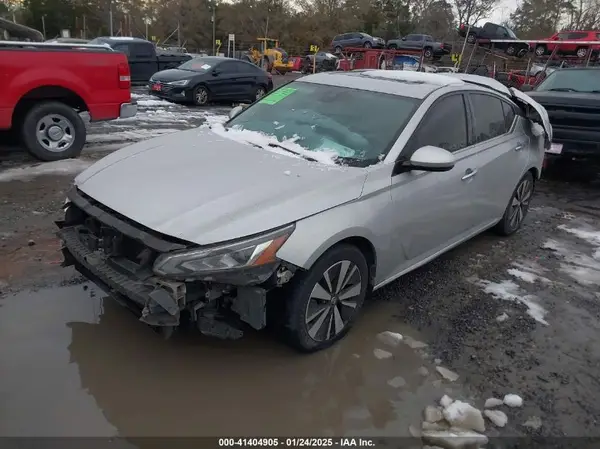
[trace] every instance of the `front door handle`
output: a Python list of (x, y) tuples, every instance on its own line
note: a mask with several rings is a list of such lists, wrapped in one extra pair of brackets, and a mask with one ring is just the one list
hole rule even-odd
[(467, 169), (465, 172), (464, 176), (460, 179), (463, 180), (467, 180), (473, 177), (477, 174), (477, 169)]
[(514, 151), (521, 151), (523, 148), (524, 147), (522, 143), (521, 145), (520, 142), (514, 149)]

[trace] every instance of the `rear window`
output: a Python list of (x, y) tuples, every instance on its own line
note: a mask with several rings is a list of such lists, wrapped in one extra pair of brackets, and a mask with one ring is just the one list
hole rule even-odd
[(213, 68), (215, 64), (214, 62), (205, 58), (194, 58), (177, 67), (182, 70), (186, 70), (198, 72), (205, 72)]
[(366, 166), (374, 164), (383, 159), (420, 103), (418, 99), (376, 92), (303, 82), (292, 82), (268, 95), (229, 121), (226, 127), (258, 132), (274, 137), (281, 142), (290, 139), (310, 152), (334, 152), (341, 163), (356, 166)]

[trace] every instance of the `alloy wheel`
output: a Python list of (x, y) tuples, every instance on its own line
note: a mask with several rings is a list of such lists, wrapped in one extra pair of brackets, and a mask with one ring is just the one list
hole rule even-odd
[(263, 88), (259, 87), (256, 92), (255, 97), (256, 100), (260, 100), (265, 94), (265, 90)]
[(198, 89), (195, 95), (195, 99), (197, 104), (201, 105), (205, 104), (208, 100), (208, 93), (205, 89), (201, 88), (199, 89)]
[(305, 323), (309, 336), (316, 341), (326, 341), (332, 339), (345, 329), (357, 309), (363, 281), (360, 270), (356, 264), (348, 260), (342, 260), (330, 266), (323, 274), (321, 278), (312, 289), (305, 313)]
[(587, 53), (587, 49), (585, 48), (579, 48), (576, 53), (578, 57), (585, 57)]
[(528, 179), (524, 179), (515, 191), (515, 194), (511, 203), (511, 207), (509, 217), (509, 223), (512, 228), (515, 229), (521, 224), (527, 212), (533, 191), (533, 183)]
[(535, 49), (535, 52), (537, 56), (541, 56), (544, 55), (545, 51), (545, 48), (541, 46), (540, 46)]
[(65, 117), (59, 114), (50, 114), (43, 117), (37, 122), (36, 129), (36, 138), (38, 143), (45, 149), (51, 152), (63, 152), (69, 149), (73, 144), (75, 137), (74, 125)]

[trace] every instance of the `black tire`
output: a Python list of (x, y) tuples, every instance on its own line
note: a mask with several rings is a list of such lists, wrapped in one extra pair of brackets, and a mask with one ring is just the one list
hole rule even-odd
[(366, 48), (372, 48), (372, 46), (371, 42), (368, 41), (364, 43), (363, 47)]
[[(364, 255), (357, 247), (347, 244), (340, 244), (330, 249), (319, 258), (309, 270), (297, 273), (290, 284), (286, 307), (286, 323), (289, 344), (300, 352), (314, 352), (327, 348), (345, 336), (352, 326), (362, 307), (369, 287), (369, 269)], [(324, 277), (326, 272), (331, 271), (330, 281), (335, 291), (341, 268), (346, 262), (357, 269), (349, 268), (346, 273), (349, 278), (345, 281), (354, 289), (357, 285), (357, 275), (360, 283), (360, 291), (357, 296), (353, 296), (346, 303), (353, 303), (353, 307), (343, 304), (341, 299), (335, 296), (335, 302), (325, 300), (318, 304), (319, 300), (311, 296), (316, 288), (326, 292), (327, 285), (319, 283)], [(335, 323), (335, 315), (341, 319), (344, 326), (334, 335), (327, 335)], [(313, 311), (308, 310), (314, 306), (323, 313), (319, 316)], [(308, 332), (318, 326), (314, 338)], [(313, 316), (313, 320), (308, 320), (309, 313)], [(321, 334), (323, 338), (318, 337), (321, 330), (325, 335)], [(307, 320), (312, 324), (310, 330)], [(337, 315), (333, 309), (337, 307)], [(322, 325), (317, 326), (320, 320)]]
[(506, 49), (505, 52), (507, 55), (512, 56), (516, 55), (517, 51), (517, 49), (515, 45), (509, 44)]
[(193, 101), (195, 105), (200, 106), (204, 106), (208, 104), (210, 100), (210, 92), (204, 85), (200, 85), (193, 89)]
[(494, 227), (494, 231), (503, 236), (508, 236), (514, 233), (519, 229), (526, 217), (535, 188), (535, 181), (532, 173), (529, 170), (521, 179), (515, 188), (502, 218)]
[[(86, 129), (85, 124), (75, 109), (63, 103), (55, 101), (39, 103), (31, 108), (24, 116), (21, 132), (22, 141), (29, 152), (37, 158), (43, 161), (53, 161), (79, 157), (86, 140)], [(49, 136), (50, 129), (57, 127), (63, 132), (61, 140), (55, 140)], [(59, 146), (65, 141), (63, 149)], [(55, 149), (50, 149), (53, 145), (57, 145)]]
[(335, 52), (336, 54), (340, 54), (342, 51), (342, 47), (340, 46), (336, 46), (335, 48)]
[(474, 33), (470, 33), (467, 37), (467, 41), (468, 43), (473, 44), (476, 42), (476, 37)]
[(433, 57), (433, 50), (430, 48), (425, 48), (423, 52), (425, 58), (429, 58), (428, 59)]
[(576, 56), (580, 58), (586, 57), (588, 53), (588, 48), (584, 47), (578, 47), (576, 50)]
[(546, 53), (547, 49), (545, 45), (538, 45), (535, 49), (534, 51), (536, 56), (542, 56)]
[(250, 100), (254, 101), (258, 101), (267, 94), (267, 89), (265, 86), (259, 85), (254, 90), (254, 97)]
[(388, 48), (392, 50), (395, 50), (399, 47), (395, 44), (390, 44)]

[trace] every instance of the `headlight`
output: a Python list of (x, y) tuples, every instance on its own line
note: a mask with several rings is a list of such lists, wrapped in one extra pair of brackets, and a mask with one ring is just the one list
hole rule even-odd
[(164, 254), (158, 257), (154, 265), (154, 272), (159, 275), (183, 278), (200, 278), (213, 277), (209, 275), (248, 268), (259, 268), (277, 261), (276, 254), (295, 229), (295, 224), (287, 226), (253, 237), (202, 248)]
[(188, 84), (189, 82), (189, 80), (177, 80), (179, 81), (174, 81), (166, 83), (166, 84), (176, 86), (184, 86)]

